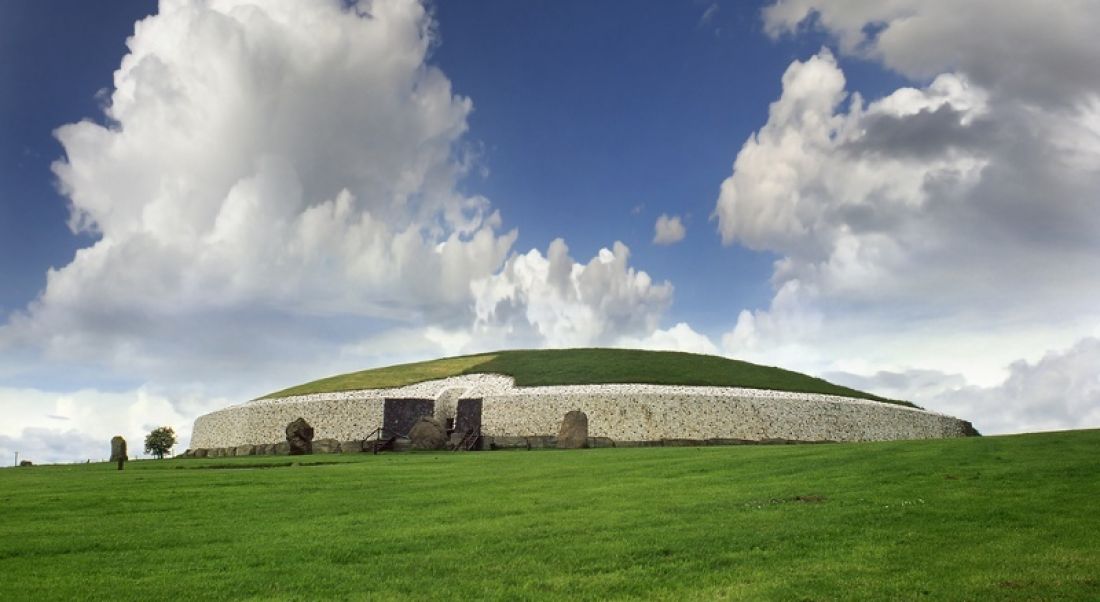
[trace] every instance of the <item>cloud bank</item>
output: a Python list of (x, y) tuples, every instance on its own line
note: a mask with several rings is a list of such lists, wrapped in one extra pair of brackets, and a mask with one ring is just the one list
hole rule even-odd
[(779, 254), (772, 277), (776, 293), (769, 308), (741, 312), (735, 327), (722, 338), (726, 352), (821, 372), (923, 369), (932, 373), (959, 374), (988, 388), (1011, 376), (1021, 357), (1034, 364), (1047, 350), (1069, 349), (1100, 326), (1100, 282), (1094, 277), (1100, 256), (1100, 80), (1095, 75), (1097, 15), (1082, 3), (1021, 2), (1008, 12), (991, 2), (956, 3), (903, 1), (873, 4), (830, 3), (801, 0), (771, 4), (762, 11), (766, 31), (774, 36), (797, 35), (806, 27), (826, 32), (844, 55), (875, 61), (922, 84), (898, 89), (870, 102), (849, 90), (835, 55), (827, 49), (790, 65), (783, 77), (783, 93), (770, 107), (768, 121), (743, 144), (730, 175), (722, 184), (713, 215), (723, 242)]

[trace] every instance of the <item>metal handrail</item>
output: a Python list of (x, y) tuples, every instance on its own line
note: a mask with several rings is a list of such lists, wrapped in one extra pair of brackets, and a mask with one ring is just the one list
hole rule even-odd
[(373, 454), (377, 455), (381, 451), (385, 451), (385, 447), (390, 446), (392, 450), (393, 443), (402, 435), (395, 432), (389, 437), (385, 437), (390, 430), (383, 427), (379, 427), (367, 435), (363, 442), (370, 442)]
[(470, 451), (481, 437), (481, 427), (479, 426), (476, 428), (467, 430), (463, 437), (455, 446), (451, 451), (457, 451), (461, 449), (464, 451)]

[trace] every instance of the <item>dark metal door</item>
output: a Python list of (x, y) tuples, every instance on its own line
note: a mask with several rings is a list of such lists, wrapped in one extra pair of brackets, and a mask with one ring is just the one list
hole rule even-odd
[(434, 409), (434, 400), (426, 399), (395, 399), (387, 398), (384, 402), (384, 408), (383, 427), (386, 431), (385, 436), (389, 437), (395, 435), (406, 436), (420, 417), (433, 415)]
[(460, 399), (457, 404), (456, 411), (455, 428), (455, 432), (463, 434), (470, 431), (476, 430), (481, 428), (482, 416), (482, 399)]

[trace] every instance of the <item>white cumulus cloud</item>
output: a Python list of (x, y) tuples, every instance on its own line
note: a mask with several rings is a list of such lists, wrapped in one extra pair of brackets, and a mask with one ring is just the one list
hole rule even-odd
[[(775, 294), (769, 307), (741, 311), (735, 327), (722, 338), (724, 352), (819, 373), (921, 374), (929, 388), (940, 374), (948, 383), (959, 377), (976, 390), (1005, 395), (1020, 366), (1043, 364), (1044, 349), (1070, 349), (1085, 334), (1100, 332), (1100, 282), (1094, 276), (1100, 263), (1100, 81), (1097, 75), (1097, 12), (1086, 2), (1018, 2), (1008, 11), (999, 2), (918, 2), (846, 3), (788, 0), (764, 8), (765, 29), (772, 35), (800, 35), (805, 26), (825, 31), (843, 55), (876, 61), (918, 83), (870, 100), (849, 91), (842, 67), (828, 49), (791, 64), (784, 75), (782, 93), (770, 107), (768, 120), (742, 145), (731, 174), (722, 184), (713, 215), (723, 242), (777, 254), (772, 277)], [(1046, 398), (1020, 399), (1017, 426), (1061, 411)], [(954, 396), (959, 415), (976, 409)], [(1054, 418), (1052, 424), (1083, 424)]]
[(382, 0), (350, 9), (337, 0), (302, 2), (205, 1), (164, 1), (158, 14), (139, 21), (115, 79), (104, 125), (88, 121), (62, 126), (55, 132), (66, 153), (54, 166), (61, 189), (71, 202), (71, 226), (98, 234), (97, 242), (79, 251), (69, 264), (49, 272), (47, 287), (27, 311), (13, 317), (0, 334), (0, 339), (44, 346), (54, 357), (107, 356), (143, 347), (154, 328), (138, 327), (136, 336), (121, 336), (128, 325), (152, 321), (179, 326), (162, 335), (188, 338), (206, 326), (201, 314), (260, 307), (289, 316), (352, 315), (410, 320), (455, 314), (469, 303), (468, 282), (499, 270), (517, 235), (499, 232), (501, 220), (484, 198), (459, 194), (454, 185), (469, 166), (460, 142), (473, 103), (453, 93), (447, 77), (425, 62), (431, 39), (431, 21), (421, 4), (408, 0)]
[[(1100, 284), (1089, 276), (1100, 263), (1100, 212), (1094, 192), (1100, 184), (1100, 154), (1068, 149), (1052, 127), (1075, 117), (1026, 111), (975, 86), (965, 73), (944, 73), (923, 88), (902, 88), (872, 103), (846, 91), (844, 76), (833, 55), (826, 50), (807, 60), (794, 62), (783, 77), (783, 95), (772, 105), (768, 122), (744, 144), (735, 161), (733, 174), (723, 182), (714, 215), (724, 242), (779, 253), (772, 278), (777, 290), (774, 308), (743, 313), (736, 329), (725, 338), (727, 351), (737, 354), (759, 347), (778, 349), (793, 340), (838, 349), (833, 342), (878, 332), (880, 339), (898, 340), (949, 332), (940, 342), (946, 348), (958, 345), (958, 339), (992, 330), (1004, 334), (1005, 343), (967, 362), (977, 371), (1034, 354), (1036, 340), (1003, 326), (1009, 323), (1041, 324), (1060, 333), (1054, 346), (1070, 345), (1084, 324), (1095, 323)], [(891, 345), (881, 352), (889, 362), (917, 358), (909, 346)], [(816, 342), (800, 334), (807, 315), (824, 325)], [(923, 356), (943, 359), (951, 351)]]
[[(473, 102), (453, 93), (447, 76), (426, 62), (434, 30), (426, 8), (415, 0), (382, 0), (348, 7), (338, 0), (307, 2), (224, 0), (196, 2), (167, 0), (156, 14), (138, 22), (116, 76), (103, 124), (85, 120), (56, 130), (66, 156), (54, 165), (61, 189), (71, 202), (71, 226), (99, 236), (64, 266), (50, 271), (47, 286), (35, 302), (0, 327), (0, 347), (36, 347), (55, 360), (102, 362), (126, 371), (160, 361), (170, 373), (197, 355), (296, 354), (280, 344), (244, 346), (241, 341), (268, 339), (271, 328), (294, 329), (302, 347), (325, 343), (300, 325), (320, 320), (359, 325), (368, 337), (384, 322), (455, 331), (487, 318), (476, 314), (470, 284), (501, 273), (516, 241), (517, 231), (501, 232), (502, 219), (485, 198), (460, 194), (456, 186), (474, 164), (462, 141)], [(595, 302), (606, 257), (615, 269), (626, 270), (627, 250), (617, 247), (587, 269), (577, 291), (584, 296), (585, 328), (609, 332), (635, 323), (625, 316), (635, 309), (617, 303), (645, 299), (646, 293)], [(343, 344), (353, 344), (356, 329), (325, 326)], [(568, 307), (531, 310), (568, 315), (576, 311), (570, 294), (559, 296)], [(622, 290), (644, 289), (644, 272)]]
[(628, 266), (630, 251), (626, 245), (616, 241), (612, 249), (604, 248), (586, 264), (577, 262), (569, 256), (568, 247), (562, 239), (552, 241), (545, 256), (537, 250), (512, 257), (499, 274), (475, 281), (471, 285), (476, 301), (475, 333), (481, 336), (507, 336), (516, 340), (533, 337), (552, 347), (607, 345), (619, 337), (645, 335), (656, 330), (661, 315), (671, 302), (672, 286), (668, 282), (654, 283), (647, 273)]
[(674, 244), (683, 240), (686, 234), (686, 230), (683, 224), (680, 216), (669, 216), (665, 214), (661, 214), (658, 218), (655, 224), (655, 233), (652, 243), (659, 245), (669, 245)]

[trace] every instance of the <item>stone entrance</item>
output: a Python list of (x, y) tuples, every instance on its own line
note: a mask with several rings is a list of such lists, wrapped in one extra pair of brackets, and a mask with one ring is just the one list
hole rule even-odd
[(482, 399), (460, 399), (457, 405), (454, 429), (458, 433), (464, 434), (469, 431), (480, 429), (482, 421)]
[(410, 398), (386, 398), (384, 402), (383, 427), (387, 436), (399, 435), (403, 437), (407, 436), (414, 425), (422, 416), (433, 416), (435, 400)]
[[(457, 445), (461, 444), (466, 437), (467, 433), (473, 433), (480, 430), (482, 421), (482, 399), (472, 399), (468, 398), (459, 400), (457, 404), (452, 444)], [(468, 450), (482, 450), (482, 437), (479, 436), (468, 441), (469, 445)]]

